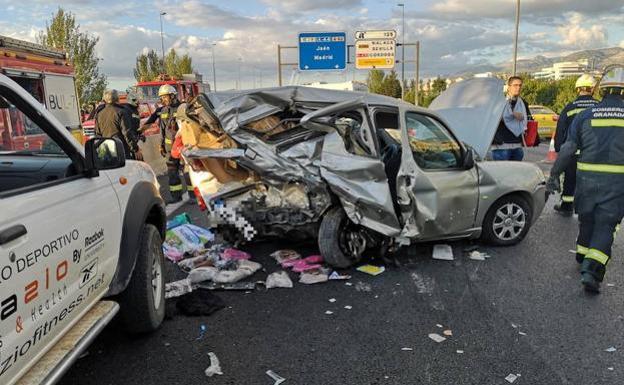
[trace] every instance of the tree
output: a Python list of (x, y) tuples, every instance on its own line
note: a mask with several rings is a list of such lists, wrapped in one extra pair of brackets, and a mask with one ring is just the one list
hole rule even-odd
[(392, 69), (389, 74), (386, 74), (383, 80), (383, 84), (382, 88), (383, 90), (383, 94), (389, 96), (396, 98), (401, 98), (401, 83), (398, 78), (397, 73)]
[(367, 84), (369, 92), (379, 94), (383, 94), (383, 81), (385, 76), (384, 71), (374, 69), (369, 71), (367, 79)]
[(374, 69), (369, 71), (367, 82), (369, 92), (385, 95), (397, 98), (401, 98), (401, 85), (396, 73), (393, 69), (389, 74), (386, 74), (381, 70)]
[(134, 71), (134, 76), (137, 81), (151, 81), (156, 79), (160, 74), (164, 72), (162, 65), (162, 60), (154, 50), (150, 50), (145, 54), (141, 54), (137, 56), (136, 63)]
[(59, 7), (55, 15), (53, 15), (50, 24), (46, 23), (46, 30), (39, 33), (36, 40), (41, 44), (61, 50), (66, 52), (69, 60), (75, 69), (76, 77), (76, 87), (78, 96), (78, 100), (82, 103), (100, 100), (107, 83), (106, 76), (99, 72), (99, 59), (96, 54), (95, 47), (99, 41), (99, 37), (91, 35), (80, 30), (80, 25), (76, 23), (75, 16), (70, 12), (66, 12), (63, 8)]
[(181, 79), (183, 74), (193, 73), (192, 58), (187, 54), (179, 56), (175, 50), (171, 48), (164, 58), (164, 65), (162, 60), (154, 50), (150, 50), (147, 54), (141, 54), (137, 56), (135, 68), (133, 72), (137, 81), (147, 81), (156, 80), (160, 74), (164, 73), (176, 79)]

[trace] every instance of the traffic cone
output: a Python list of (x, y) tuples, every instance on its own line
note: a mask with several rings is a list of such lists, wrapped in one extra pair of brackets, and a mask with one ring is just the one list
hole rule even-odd
[(555, 135), (555, 131), (554, 130), (549, 145), (549, 149), (545, 159), (544, 158), (544, 162), (549, 163), (553, 163), (555, 162), (557, 158), (557, 154), (555, 150), (555, 143), (554, 139)]

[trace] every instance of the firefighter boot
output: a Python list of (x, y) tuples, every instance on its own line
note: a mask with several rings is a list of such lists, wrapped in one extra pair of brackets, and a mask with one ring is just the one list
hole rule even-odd
[(581, 283), (583, 284), (585, 291), (595, 293), (600, 293), (600, 283), (604, 276), (606, 270), (605, 265), (593, 259), (589, 258), (585, 258), (581, 266)]
[(565, 217), (571, 217), (573, 214), (573, 204), (571, 203), (566, 202), (562, 202), (558, 204), (555, 204), (554, 209), (557, 213)]
[(600, 283), (591, 273), (587, 272), (583, 272), (582, 274), (581, 272), (581, 282), (584, 287), (585, 291), (593, 293), (600, 293)]

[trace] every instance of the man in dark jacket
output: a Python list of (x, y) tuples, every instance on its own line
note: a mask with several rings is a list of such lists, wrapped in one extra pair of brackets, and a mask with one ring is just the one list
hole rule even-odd
[(104, 137), (111, 137), (118, 138), (123, 143), (127, 159), (133, 159), (142, 160), (142, 155), (137, 143), (137, 133), (132, 127), (131, 115), (122, 107), (117, 104), (119, 100), (118, 94), (116, 90), (105, 90), (103, 98), (105, 106), (98, 111), (95, 116), (95, 134)]
[[(567, 138), (568, 130), (576, 116), (586, 108), (594, 106), (599, 102), (592, 97), (596, 81), (592, 75), (585, 74), (577, 79), (575, 87), (579, 95), (575, 100), (564, 107), (558, 119), (555, 137), (555, 151), (558, 153), (565, 142)], [(564, 171), (563, 189), (560, 203), (555, 205), (554, 210), (564, 216), (572, 216), (573, 212), (575, 187), (576, 185), (576, 160), (578, 156), (575, 154), (574, 159)]]
[(532, 120), (529, 109), (520, 96), (523, 82), (521, 77), (513, 76), (508, 79), (507, 86), (507, 102), (503, 111), (503, 116), (494, 137), (491, 148), (493, 160), (504, 160), (521, 161), (524, 155), (523, 146), (523, 136), (526, 129), (528, 120)]

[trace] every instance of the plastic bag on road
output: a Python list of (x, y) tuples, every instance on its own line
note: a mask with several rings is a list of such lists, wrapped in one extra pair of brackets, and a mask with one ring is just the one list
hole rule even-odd
[(179, 297), (183, 295), (187, 294), (193, 291), (193, 288), (190, 280), (188, 279), (184, 279), (174, 282), (166, 283), (165, 288), (165, 299)]
[(282, 264), (287, 261), (301, 259), (301, 255), (297, 252), (293, 250), (278, 250), (269, 255), (275, 259), (277, 263)]
[(208, 354), (210, 358), (210, 365), (205, 371), (205, 375), (211, 378), (214, 374), (221, 375), (223, 374), (220, 365), (220, 363), (217, 357), (213, 352), (209, 352)]
[(267, 289), (276, 288), (293, 288), (293, 283), (288, 275), (287, 271), (279, 271), (281, 272), (276, 272), (269, 275), (266, 280), (266, 285), (265, 283)]

